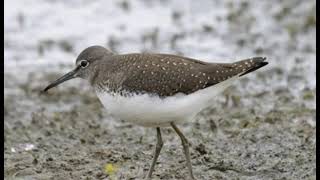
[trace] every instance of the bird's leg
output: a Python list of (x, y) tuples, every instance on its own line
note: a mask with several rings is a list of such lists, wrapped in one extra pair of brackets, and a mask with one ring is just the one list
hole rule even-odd
[(179, 136), (181, 140), (184, 152), (186, 158), (186, 162), (189, 172), (191, 179), (195, 179), (193, 175), (191, 163), (190, 158), (189, 147), (189, 143), (186, 138), (183, 134), (173, 122), (170, 123), (172, 127), (176, 132)]
[(147, 179), (150, 179), (152, 175), (155, 165), (160, 153), (161, 149), (163, 145), (162, 137), (161, 136), (161, 132), (159, 127), (156, 128), (157, 132), (157, 143), (155, 149), (153, 158), (152, 163), (148, 172)]

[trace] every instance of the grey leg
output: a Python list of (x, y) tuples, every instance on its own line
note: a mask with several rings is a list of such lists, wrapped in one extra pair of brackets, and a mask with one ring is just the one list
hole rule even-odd
[(186, 138), (178, 128), (172, 121), (171, 123), (170, 123), (172, 127), (176, 132), (179, 136), (181, 140), (184, 151), (185, 156), (186, 158), (186, 162), (189, 172), (191, 179), (195, 179), (193, 175), (191, 163), (190, 158), (189, 147), (189, 143)]
[(151, 179), (152, 174), (154, 170), (155, 165), (160, 153), (161, 149), (163, 145), (162, 137), (161, 136), (161, 132), (159, 127), (156, 128), (157, 132), (157, 143), (155, 149), (153, 158), (152, 163), (148, 172), (147, 179)]

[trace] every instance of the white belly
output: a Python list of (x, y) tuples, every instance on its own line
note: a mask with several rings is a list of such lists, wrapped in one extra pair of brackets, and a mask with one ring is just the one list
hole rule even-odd
[(180, 94), (171, 97), (167, 97), (162, 99), (156, 96), (151, 96), (147, 94), (130, 96), (131, 97), (125, 97), (118, 95), (112, 95), (106, 92), (98, 92), (97, 90), (97, 95), (102, 103), (111, 115), (129, 122), (144, 126), (149, 126), (153, 127), (160, 126), (167, 126), (171, 122), (175, 122), (177, 123), (191, 119), (198, 113), (202, 110), (207, 107), (211, 104), (213, 98), (219, 93), (229, 86), (230, 86), (233, 81), (239, 77), (236, 76), (213, 86), (200, 90), (188, 95)]

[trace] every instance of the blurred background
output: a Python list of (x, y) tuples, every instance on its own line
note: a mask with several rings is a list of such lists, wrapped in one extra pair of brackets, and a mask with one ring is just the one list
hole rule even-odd
[[(145, 162), (151, 161), (155, 135), (153, 129), (146, 129), (121, 122), (113, 121), (102, 107), (88, 83), (82, 80), (70, 81), (50, 91), (48, 95), (39, 95), (40, 90), (73, 67), (77, 56), (84, 48), (93, 45), (101, 45), (118, 53), (147, 52), (156, 52), (177, 54), (210, 62), (230, 62), (256, 56), (266, 56), (269, 65), (243, 78), (218, 97), (215, 104), (182, 128), (192, 143), (192, 160), (196, 177), (200, 179), (272, 179), (276, 178), (301, 179), (315, 179), (316, 105), (316, 0), (282, 0), (259, 1), (241, 0), (236, 1), (224, 0), (203, 0), (197, 1), (187, 0), (90, 0), (30, 0), (26, 1), (6, 0), (4, 6), (4, 81), (5, 178), (65, 178), (69, 179), (90, 178), (141, 179), (149, 167)], [(155, 179), (183, 179), (186, 171), (179, 141), (171, 129), (164, 129), (165, 145), (156, 168)], [(111, 172), (105, 170), (106, 164), (115, 168)]]

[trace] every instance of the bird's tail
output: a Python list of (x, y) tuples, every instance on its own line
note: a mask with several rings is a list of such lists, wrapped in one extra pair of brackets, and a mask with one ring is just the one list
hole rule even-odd
[(266, 57), (254, 57), (252, 58), (243, 60), (232, 63), (232, 68), (239, 72), (240, 72), (240, 76), (242, 76), (249, 73), (254, 71), (268, 64), (269, 63), (265, 61), (266, 59)]

